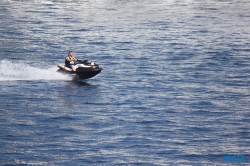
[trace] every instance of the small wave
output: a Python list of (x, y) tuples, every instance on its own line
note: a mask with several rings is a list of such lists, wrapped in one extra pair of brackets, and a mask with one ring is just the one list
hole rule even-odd
[(34, 67), (24, 63), (14, 63), (10, 61), (6, 60), (2, 60), (1, 62), (0, 60), (0, 81), (17, 80), (68, 80), (71, 78), (67, 76), (61, 74), (57, 72), (56, 73), (57, 68), (56, 66), (52, 67), (48, 67), (43, 69), (36, 67)]

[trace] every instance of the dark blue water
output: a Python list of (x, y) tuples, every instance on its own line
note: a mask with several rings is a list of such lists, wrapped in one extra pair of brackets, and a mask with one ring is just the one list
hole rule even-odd
[[(51, 0), (43, 1), (1, 0), (0, 5), (0, 143), (0, 165), (155, 165), (249, 165), (250, 159), (250, 52), (250, 2), (245, 0), (178, 1), (174, 0), (169, 1), (157, 0), (117, 1), (113, 0), (97, 1), (63, 0), (59, 1)], [(92, 60), (105, 69), (97, 76), (86, 81), (76, 80), (56, 72), (58, 63), (64, 64), (64, 58), (71, 49), (77, 58)], [(224, 162), (224, 156), (245, 156), (245, 162)]]

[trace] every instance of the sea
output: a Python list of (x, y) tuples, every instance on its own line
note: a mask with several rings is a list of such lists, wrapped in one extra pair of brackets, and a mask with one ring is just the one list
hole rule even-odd
[[(94, 165), (109, 166), (117, 165), (136, 166), (207, 166), (250, 165), (250, 9), (250, 0), (55, 0), (0, 0), (0, 165), (12, 166), (16, 165), (68, 166)], [(68, 51), (72, 51), (76, 58), (95, 62), (104, 69), (96, 76), (86, 80), (75, 79), (57, 72), (57, 64), (63, 64)]]

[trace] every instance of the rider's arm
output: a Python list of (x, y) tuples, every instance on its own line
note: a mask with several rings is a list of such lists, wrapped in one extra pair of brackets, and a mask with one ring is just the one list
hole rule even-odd
[(67, 58), (66, 56), (66, 60), (69, 62), (71, 62), (68, 56)]

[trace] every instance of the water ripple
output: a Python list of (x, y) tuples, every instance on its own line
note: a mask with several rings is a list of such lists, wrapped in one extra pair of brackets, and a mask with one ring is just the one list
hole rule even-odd
[[(169, 165), (249, 165), (249, 108), (250, 96), (249, 85), (250, 81), (249, 34), (250, 18), (249, 12), (250, 3), (246, 1), (229, 0), (195, 1), (170, 1), (164, 2), (159, 0), (149, 1), (73, 1), (69, 0), (55, 1), (51, 0), (30, 2), (26, 1), (5, 0), (0, 2), (0, 14), (1, 18), (0, 31), (0, 113), (0, 157), (0, 163), (4, 165)], [(93, 60), (105, 69), (98, 75), (87, 81), (75, 80), (56, 73), (56, 64), (63, 63), (68, 50), (73, 50), (77, 58)], [(242, 163), (228, 163), (223, 160), (226, 155), (244, 156), (247, 160)]]

